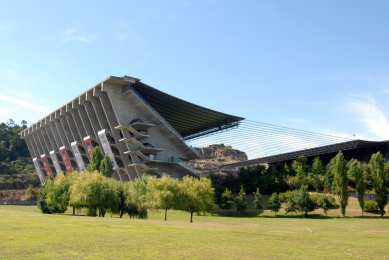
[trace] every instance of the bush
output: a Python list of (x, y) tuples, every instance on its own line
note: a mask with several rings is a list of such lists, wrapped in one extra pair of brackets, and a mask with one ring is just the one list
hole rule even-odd
[(365, 199), (364, 204), (365, 202), (365, 205), (364, 212), (375, 213), (379, 213), (379, 210), (377, 202), (376, 202), (372, 200)]
[(34, 189), (32, 185), (29, 185), (28, 189), (26, 191), (24, 198), (24, 200), (37, 200), (37, 198), (39, 194), (39, 189)]
[(291, 198), (296, 198), (294, 197), (298, 196), (298, 190), (289, 190), (283, 193), (280, 193), (279, 196), (281, 202), (286, 202)]
[(327, 196), (326, 197), (329, 203), (330, 208), (336, 208), (337, 206), (334, 196), (329, 194), (311, 193), (310, 195), (311, 199), (315, 202), (316, 208), (322, 208), (323, 206), (323, 196)]

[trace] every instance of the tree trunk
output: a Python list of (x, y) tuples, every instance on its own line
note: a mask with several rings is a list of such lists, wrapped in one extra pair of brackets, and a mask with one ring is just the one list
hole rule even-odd
[(122, 209), (120, 213), (120, 218), (122, 218), (124, 211)]
[(191, 214), (190, 223), (193, 223), (192, 219), (193, 213), (192, 211)]
[(75, 207), (73, 205), (73, 215), (75, 215)]
[(165, 222), (167, 219), (167, 207), (165, 210)]

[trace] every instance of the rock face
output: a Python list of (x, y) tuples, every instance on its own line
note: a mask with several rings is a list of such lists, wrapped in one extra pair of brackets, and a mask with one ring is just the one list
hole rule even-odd
[(197, 148), (200, 152), (201, 159), (189, 161), (189, 165), (193, 166), (196, 169), (204, 172), (211, 171), (218, 171), (219, 165), (247, 160), (248, 158), (245, 152), (234, 149), (230, 146), (226, 146), (223, 144), (214, 144), (207, 147)]

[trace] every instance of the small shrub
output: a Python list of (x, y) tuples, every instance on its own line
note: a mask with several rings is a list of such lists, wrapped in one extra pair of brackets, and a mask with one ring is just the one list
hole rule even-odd
[(374, 213), (378, 213), (379, 211), (379, 210), (377, 202), (376, 202), (372, 200), (365, 199), (365, 205), (364, 212)]

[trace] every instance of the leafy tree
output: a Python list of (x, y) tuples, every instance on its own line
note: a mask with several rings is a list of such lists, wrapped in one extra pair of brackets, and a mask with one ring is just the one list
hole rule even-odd
[(149, 177), (147, 183), (149, 187), (150, 191), (148, 194), (148, 200), (152, 208), (157, 209), (163, 209), (165, 212), (165, 222), (167, 219), (167, 212), (169, 209), (178, 208), (177, 204), (179, 197), (179, 182), (177, 178), (173, 178), (166, 174), (163, 174), (162, 178)]
[(49, 177), (46, 181), (45, 185), (41, 188), (39, 194), (37, 198), (37, 204), (38, 208), (43, 212), (41, 213), (48, 214), (63, 213), (57, 206), (51, 203), (47, 200), (47, 192), (48, 194), (51, 190), (53, 185), (53, 180), (50, 178)]
[(308, 192), (307, 191), (307, 187), (304, 185), (302, 185), (300, 189), (299, 193), (296, 199), (296, 203), (298, 211), (303, 212), (304, 212), (305, 217), (307, 217), (309, 212), (313, 211), (315, 208), (315, 203), (310, 197)]
[(260, 191), (259, 187), (258, 189), (257, 187), (256, 192), (252, 193), (254, 194), (254, 203), (253, 201), (254, 207), (257, 211), (257, 215), (258, 215), (258, 211), (263, 209), (262, 202), (262, 197)]
[(286, 212), (285, 214), (292, 212), (297, 212), (298, 208), (296, 201), (296, 197), (292, 192), (289, 197), (288, 195), (286, 202), (286, 206), (285, 210)]
[(324, 172), (322, 162), (320, 158), (318, 156), (314, 158), (311, 168), (311, 173), (312, 185), (316, 190), (317, 193), (322, 183), (321, 179), (320, 181), (320, 175), (321, 177)]
[(106, 154), (100, 164), (100, 171), (103, 175), (107, 177), (111, 177), (111, 176), (113, 169), (113, 165), (111, 160), (109, 156), (107, 155)]
[(226, 210), (226, 216), (227, 214), (227, 210), (231, 209), (232, 205), (234, 202), (234, 197), (231, 191), (226, 188), (224, 192), (221, 195), (221, 197), (219, 205), (220, 208)]
[(235, 199), (236, 205), (237, 207), (237, 211), (241, 213), (242, 216), (244, 212), (246, 209), (247, 211), (247, 201), (246, 194), (244, 190), (243, 185), (241, 185), (240, 191), (238, 196)]
[(376, 193), (376, 199), (381, 217), (385, 214), (385, 210), (384, 209), (388, 202), (387, 193), (387, 181), (384, 170), (384, 164), (382, 160), (382, 156), (380, 152), (374, 153), (371, 157), (369, 165), (370, 165), (371, 173), (373, 181), (373, 185)]
[[(48, 204), (52, 204), (56, 206), (59, 210), (60, 214), (66, 211), (69, 204), (70, 197), (70, 193), (69, 191), (70, 187), (72, 184), (72, 175), (66, 175), (63, 173), (61, 173), (54, 178), (51, 189), (47, 192), (47, 198), (46, 200)], [(73, 174), (77, 174), (75, 171)]]
[(345, 160), (342, 152), (340, 151), (330, 162), (330, 168), (333, 173), (334, 176), (335, 192), (338, 196), (341, 212), (343, 216), (345, 216), (346, 210), (346, 208), (348, 204), (348, 195), (347, 186), (348, 182), (347, 173), (347, 164), (346, 160)]
[(29, 185), (29, 186), (26, 191), (24, 198), (26, 200), (36, 200), (39, 194), (39, 190), (38, 189), (34, 189), (32, 185)]
[(82, 174), (77, 177), (74, 182), (70, 189), (70, 197), (69, 204), (77, 208), (87, 208), (89, 212), (89, 215), (96, 216), (98, 211), (98, 217), (104, 217), (106, 210), (114, 211), (118, 206), (119, 201), (117, 196), (116, 185), (114, 184), (115, 180), (108, 178), (104, 176), (99, 172), (95, 171), (96, 172), (87, 172), (86, 174)]
[(267, 208), (274, 212), (276, 217), (276, 213), (280, 210), (281, 206), (281, 202), (278, 195), (274, 192), (271, 197), (270, 197), (268, 201), (268, 205)]
[(103, 155), (99, 146), (96, 146), (92, 151), (90, 157), (90, 162), (88, 166), (87, 167), (87, 171), (90, 172), (98, 171), (100, 170), (100, 166), (103, 159)]
[(127, 207), (130, 218), (147, 219), (148, 215), (147, 212), (149, 204), (147, 199), (150, 195), (148, 194), (150, 191), (148, 184), (149, 177), (144, 175), (141, 179), (136, 178), (135, 180), (130, 182), (128, 186), (126, 186), (125, 195), (127, 199), (126, 200)]
[(358, 200), (362, 213), (362, 217), (364, 214), (363, 215), (364, 208), (364, 204), (365, 200), (364, 197), (366, 189), (365, 177), (364, 170), (364, 165), (358, 161), (356, 160), (351, 160), (349, 163), (348, 175), (353, 177), (356, 185), (356, 189), (358, 196)]
[(307, 175), (308, 169), (307, 158), (304, 156), (300, 156), (300, 157), (292, 162), (292, 167), (295, 172), (296, 172), (296, 176), (297, 176), (301, 184), (306, 184), (307, 182)]
[(214, 203), (214, 190), (209, 179), (205, 178), (198, 179), (189, 176), (185, 176), (180, 184), (180, 197), (179, 202), (180, 204), (178, 208), (182, 210), (186, 211), (190, 213), (190, 222), (193, 223), (193, 212), (211, 212), (216, 206)]

